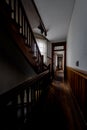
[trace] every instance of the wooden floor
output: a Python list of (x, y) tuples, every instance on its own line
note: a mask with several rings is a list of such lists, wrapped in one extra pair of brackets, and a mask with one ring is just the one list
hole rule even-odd
[[(38, 107), (35, 108), (33, 112), (34, 112), (31, 121), (31, 129), (33, 129), (35, 128), (39, 130), (46, 129), (50, 129), (57, 130), (55, 129), (62, 130), (87, 130), (86, 126), (84, 122), (85, 122), (81, 112), (78, 107), (77, 102), (75, 101), (70, 88), (68, 84), (64, 81), (64, 77), (63, 72), (56, 72), (55, 78), (53, 80), (51, 84), (46, 92), (42, 97), (39, 104), (38, 103)], [(28, 121), (27, 124), (26, 128), (28, 128)]]

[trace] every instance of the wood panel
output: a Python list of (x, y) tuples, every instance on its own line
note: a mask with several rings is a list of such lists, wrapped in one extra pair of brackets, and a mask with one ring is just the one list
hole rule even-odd
[(83, 70), (79, 70), (69, 67), (67, 67), (66, 71), (67, 69), (67, 80), (68, 80), (73, 93), (76, 98), (77, 101), (81, 109), (86, 120), (87, 120), (87, 93), (86, 95), (87, 91), (87, 76), (86, 72), (81, 71)]

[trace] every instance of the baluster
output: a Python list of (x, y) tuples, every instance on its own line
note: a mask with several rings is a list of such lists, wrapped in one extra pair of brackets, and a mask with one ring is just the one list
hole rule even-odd
[(21, 102), (21, 118), (22, 120), (20, 121), (24, 122), (24, 92), (23, 90), (20, 94)]
[(16, 0), (14, 0), (14, 19), (16, 22)]
[(22, 9), (20, 7), (20, 34), (23, 34), (23, 19), (22, 16), (23, 18), (22, 13)]
[(23, 24), (23, 16), (24, 18), (23, 13), (21, 9), (21, 27), (22, 25), (21, 32), (22, 36), (23, 34), (23, 27), (24, 29)]
[(34, 52), (34, 56), (36, 56), (36, 45), (34, 41), (34, 47), (33, 48)]
[(25, 35), (25, 21), (24, 12), (23, 15), (23, 38)]
[(38, 94), (39, 90), (38, 92), (39, 85), (39, 81), (37, 82), (36, 91), (36, 98), (37, 102), (38, 100), (39, 92)]
[(19, 15), (19, 7), (18, 0), (16, 0), (16, 21), (19, 26), (19, 17), (18, 19)]
[(18, 23), (20, 27), (20, 6), (18, 1)]
[(29, 44), (31, 48), (31, 33), (29, 29)]
[[(32, 37), (31, 47), (33, 52), (35, 54), (34, 49), (34, 41)], [(35, 56), (35, 55), (34, 55), (34, 56)]]
[(35, 89), (35, 102), (37, 102), (37, 86)]
[(35, 103), (35, 86), (34, 84), (31, 88), (31, 102), (33, 106)]
[(31, 34), (31, 48), (33, 52), (33, 39)]
[(17, 124), (18, 118), (17, 111), (18, 113), (18, 95), (14, 95), (16, 96), (13, 96), (12, 103), (12, 109), (11, 107), (12, 111), (11, 109), (12, 113), (11, 112), (12, 115), (12, 122), (15, 126)]
[(27, 28), (28, 32), (27, 30), (28, 41), (27, 42), (29, 46), (29, 26), (27, 24)]
[(29, 102), (29, 98), (30, 98), (29, 94), (29, 90), (31, 89), (27, 88), (26, 90), (27, 98), (27, 109), (26, 116), (27, 114), (26, 118), (28, 119), (30, 114), (31, 108)]
[(39, 99), (39, 86), (40, 82), (38, 82), (37, 89), (37, 102)]
[(25, 39), (26, 35), (26, 21), (24, 16), (24, 33), (23, 34)]
[(14, 9), (14, 0), (12, 0), (10, 4), (10, 5), (12, 9), (11, 18), (14, 19), (14, 12), (15, 14)]
[(26, 42), (28, 46), (28, 22), (26, 20), (26, 39), (27, 37)]
[(27, 20), (25, 18), (25, 27), (24, 31), (25, 37), (25, 42), (27, 46)]

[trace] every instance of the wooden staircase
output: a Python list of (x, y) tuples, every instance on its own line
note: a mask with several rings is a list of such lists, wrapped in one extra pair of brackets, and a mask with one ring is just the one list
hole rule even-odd
[(40, 73), (44, 71), (43, 57), (42, 56), (39, 49), (33, 33), (31, 26), (27, 17), (21, 1), (22, 0), (1, 0), (0, 5), (0, 13), (2, 20), (3, 26), (5, 26), (8, 31), (8, 32), (11, 37), (15, 42), (15, 43), (19, 49), (31, 66), (32, 66), (36, 73)]

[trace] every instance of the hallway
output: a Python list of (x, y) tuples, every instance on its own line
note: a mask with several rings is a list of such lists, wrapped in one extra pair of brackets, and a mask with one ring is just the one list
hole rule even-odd
[[(31, 129), (37, 128), (38, 129), (54, 129), (75, 130), (85, 130), (87, 129), (86, 126), (85, 126), (82, 118), (83, 118), (79, 110), (75, 101), (73, 100), (74, 98), (70, 89), (68, 85), (65, 83), (63, 78), (64, 78), (62, 73), (59, 75), (54, 76), (56, 77), (52, 82), (49, 88), (48, 89), (46, 94), (42, 97), (37, 109), (35, 108), (33, 115), (33, 118), (31, 120)], [(27, 125), (28, 127), (28, 124)]]
[[(0, 5), (0, 12), (1, 18), (0, 23), (0, 40), (1, 44), (0, 49), (0, 112), (1, 130), (32, 130), (36, 129), (40, 130), (45, 129), (72, 130), (87, 130), (87, 124), (79, 107), (78, 108), (77, 100), (80, 105), (84, 114), (86, 120), (87, 118), (87, 57), (87, 46), (86, 42), (87, 38), (86, 36), (87, 32), (87, 13), (86, 0), (71, 0), (72, 2), (68, 1), (58, 0), (56, 2), (47, 0), (48, 2), (38, 0), (38, 1), (37, 7), (41, 7), (34, 13), (35, 7), (31, 6), (32, 4), (27, 4), (28, 0), (1, 0)], [(57, 68), (59, 69), (63, 69), (67, 75), (67, 79), (71, 86), (66, 82), (63, 72), (56, 71), (55, 75), (53, 80), (51, 82), (52, 75), (49, 73)], [(43, 54), (42, 54), (37, 43), (37, 39), (42, 41), (44, 46), (46, 41), (47, 48), (43, 47), (41, 49), (47, 51)], [(47, 64), (45, 65), (44, 59), (46, 54), (47, 60)], [(56, 21), (53, 14), (51, 11), (55, 14), (57, 13)], [(41, 19), (36, 18), (40, 15), (37, 13), (41, 13)], [(58, 62), (60, 61), (62, 62), (56, 65), (56, 58)], [(51, 27), (51, 21), (54, 24)], [(36, 38), (36, 33), (39, 35)], [(52, 20), (48, 17), (51, 16)], [(41, 3), (42, 6), (38, 6)], [(31, 15), (28, 15), (30, 11)], [(30, 5), (31, 8), (27, 7)], [(59, 31), (58, 33), (54, 31)], [(21, 2), (24, 1), (24, 4)], [(55, 47), (58, 46), (58, 48)]]

